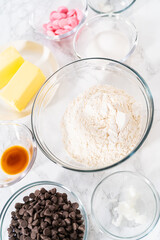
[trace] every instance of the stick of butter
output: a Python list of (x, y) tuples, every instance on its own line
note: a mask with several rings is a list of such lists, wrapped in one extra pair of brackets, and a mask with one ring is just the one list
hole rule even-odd
[(0, 54), (0, 89), (4, 87), (10, 80), (17, 71), (22, 64), (23, 64), (24, 60), (23, 58), (15, 48), (11, 46), (11, 47), (8, 48), (1, 53)]
[(25, 61), (18, 70), (6, 86), (0, 93), (0, 96), (19, 111), (22, 111), (27, 105), (32, 98), (42, 85), (44, 82), (46, 78), (40, 69), (36, 66), (28, 61)]

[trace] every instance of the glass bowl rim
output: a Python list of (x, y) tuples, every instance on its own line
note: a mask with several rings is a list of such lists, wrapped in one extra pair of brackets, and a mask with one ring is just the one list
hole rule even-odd
[(94, 8), (91, 4), (91, 0), (88, 0), (88, 4), (91, 9), (95, 12), (99, 14), (106, 13), (111, 13), (118, 14), (123, 12), (130, 8), (136, 1), (137, 0), (132, 0), (130, 4), (124, 8), (122, 8), (122, 9), (118, 11), (114, 11), (102, 12)]
[(87, 240), (88, 232), (88, 221), (87, 214), (85, 208), (80, 199), (76, 194), (67, 187), (62, 184), (56, 182), (50, 181), (36, 181), (38, 182), (33, 182), (24, 186), (19, 189), (13, 194), (12, 195), (7, 201), (4, 206), (0, 214), (0, 240), (2, 240), (2, 237), (1, 232), (4, 220), (5, 217), (9, 207), (10, 207), (12, 203), (16, 198), (22, 194), (27, 190), (33, 187), (37, 187), (42, 185), (48, 185), (56, 187), (63, 189), (71, 194), (74, 198), (79, 204), (80, 205), (83, 216), (84, 221), (85, 229), (83, 240)]
[(19, 176), (17, 178), (10, 182), (8, 182), (4, 184), (0, 184), (0, 188), (2, 188), (10, 186), (18, 182), (24, 178), (28, 173), (31, 169), (35, 161), (37, 154), (37, 144), (34, 136), (30, 128), (27, 126), (25, 124), (13, 121), (0, 121), (0, 125), (14, 125), (20, 127), (21, 127), (27, 132), (28, 132), (31, 137), (32, 141), (33, 148), (33, 152), (32, 157), (28, 165), (25, 169), (25, 170), (21, 172)]
[[(38, 145), (41, 150), (46, 157), (53, 162), (66, 169), (75, 171), (80, 172), (96, 172), (106, 170), (116, 166), (120, 164), (130, 158), (142, 145), (150, 132), (153, 121), (154, 113), (154, 104), (152, 95), (150, 90), (146, 82), (145, 81), (138, 72), (129, 66), (119, 61), (107, 58), (101, 58), (97, 57), (95, 58), (87, 58), (81, 59), (71, 62), (60, 68), (49, 77), (39, 90), (36, 96), (32, 106), (31, 117), (31, 126), (34, 137), (35, 138)], [(53, 154), (54, 153), (50, 154), (50, 150), (48, 153), (44, 148), (42, 142), (39, 141), (36, 134), (36, 125), (34, 122), (34, 113), (35, 111), (37, 98), (38, 98), (41, 91), (50, 80), (56, 74), (65, 68), (76, 63), (86, 61), (90, 61), (93, 60), (103, 60), (120, 65), (128, 70), (137, 77), (139, 82), (142, 86), (145, 91), (148, 95), (147, 95), (150, 106), (151, 114), (147, 128), (144, 135), (142, 139), (132, 151), (125, 157), (119, 161), (111, 165), (97, 169), (77, 169), (73, 167), (72, 168), (67, 166), (65, 166), (60, 163), (61, 159), (60, 159)], [(54, 86), (57, 82), (56, 82), (52, 85)]]
[[(117, 171), (110, 174), (101, 180), (96, 186), (93, 191), (91, 198), (91, 215), (93, 216), (94, 220), (101, 231), (113, 239), (126, 239), (130, 240), (141, 239), (149, 234), (154, 228), (157, 224), (160, 218), (160, 196), (158, 192), (153, 184), (148, 178), (143, 175), (136, 172), (130, 171)], [(93, 205), (94, 197), (96, 196), (96, 192), (97, 190), (101, 185), (104, 182), (114, 175), (118, 175), (116, 174), (129, 174), (137, 177), (144, 182), (151, 191), (154, 197), (156, 206), (155, 214), (153, 220), (150, 225), (151, 226), (148, 226), (146, 230), (145, 230), (141, 233), (137, 235), (129, 237), (121, 237), (114, 234), (106, 230), (101, 224), (96, 217), (95, 211), (93, 209)]]
[(76, 44), (77, 46), (77, 37), (82, 28), (87, 26), (91, 24), (96, 20), (100, 19), (104, 17), (107, 19), (107, 18), (112, 19), (116, 19), (118, 23), (118, 20), (124, 21), (122, 22), (129, 27), (134, 33), (135, 34), (133, 43), (128, 52), (122, 59), (121, 59), (117, 61), (125, 62), (134, 51), (138, 43), (138, 32), (134, 24), (126, 18), (119, 15), (113, 14), (101, 14), (94, 16), (89, 19), (80, 26), (76, 32), (73, 39), (73, 48), (74, 52), (79, 59), (84, 59), (80, 55), (76, 49), (77, 49)]
[(49, 40), (53, 40), (58, 41), (66, 38), (75, 33), (79, 28), (85, 21), (88, 13), (88, 0), (83, 0), (84, 2), (84, 8), (82, 10), (83, 16), (78, 25), (71, 30), (66, 33), (59, 35), (52, 36), (48, 36), (47, 34), (37, 31), (33, 24), (33, 18), (35, 10), (32, 12), (29, 18), (29, 23), (33, 30), (42, 36)]

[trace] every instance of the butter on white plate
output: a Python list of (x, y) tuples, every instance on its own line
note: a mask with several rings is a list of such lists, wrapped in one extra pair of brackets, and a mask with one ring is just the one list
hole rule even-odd
[(39, 89), (44, 82), (46, 78), (40, 69), (36, 66), (28, 61), (25, 61), (18, 70), (3, 90), (1, 91), (0, 96), (11, 105), (19, 111), (22, 111), (33, 97)]
[[(59, 66), (54, 55), (50, 49), (43, 45), (36, 42), (24, 40), (20, 40), (18, 41), (12, 42), (0, 47), (0, 52), (4, 51), (6, 49), (11, 46), (15, 47), (22, 57), (26, 60), (36, 65), (36, 66), (40, 68), (46, 77), (46, 79), (52, 75), (58, 68)], [(32, 106), (34, 99), (35, 95), (24, 110), (20, 111), (15, 110), (15, 108), (11, 107), (8, 103), (1, 98), (0, 99), (0, 119), (3, 120), (16, 120), (21, 119), (23, 122), (26, 121), (31, 112)], [(2, 89), (1, 88), (0, 93), (4, 90)]]

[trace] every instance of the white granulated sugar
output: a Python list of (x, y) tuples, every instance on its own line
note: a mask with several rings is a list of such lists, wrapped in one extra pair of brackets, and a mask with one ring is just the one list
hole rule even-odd
[(138, 105), (134, 99), (121, 89), (117, 89), (108, 85), (104, 85), (102, 86), (95, 86), (89, 89), (79, 96), (71, 103), (70, 103), (65, 112), (62, 121), (62, 134), (65, 148), (69, 155), (75, 160), (91, 167), (99, 167), (111, 165), (124, 157), (130, 152), (131, 152), (140, 139), (141, 127), (140, 105)]

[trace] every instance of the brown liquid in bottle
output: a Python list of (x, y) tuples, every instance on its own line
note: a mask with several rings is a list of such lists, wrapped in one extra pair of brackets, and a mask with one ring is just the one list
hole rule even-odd
[(8, 174), (13, 175), (17, 174), (23, 171), (24, 171), (27, 166), (29, 162), (29, 156), (28, 152), (24, 147), (20, 146), (13, 146), (9, 148), (5, 150), (6, 151), (2, 154), (1, 161), (1, 167), (4, 172)]

